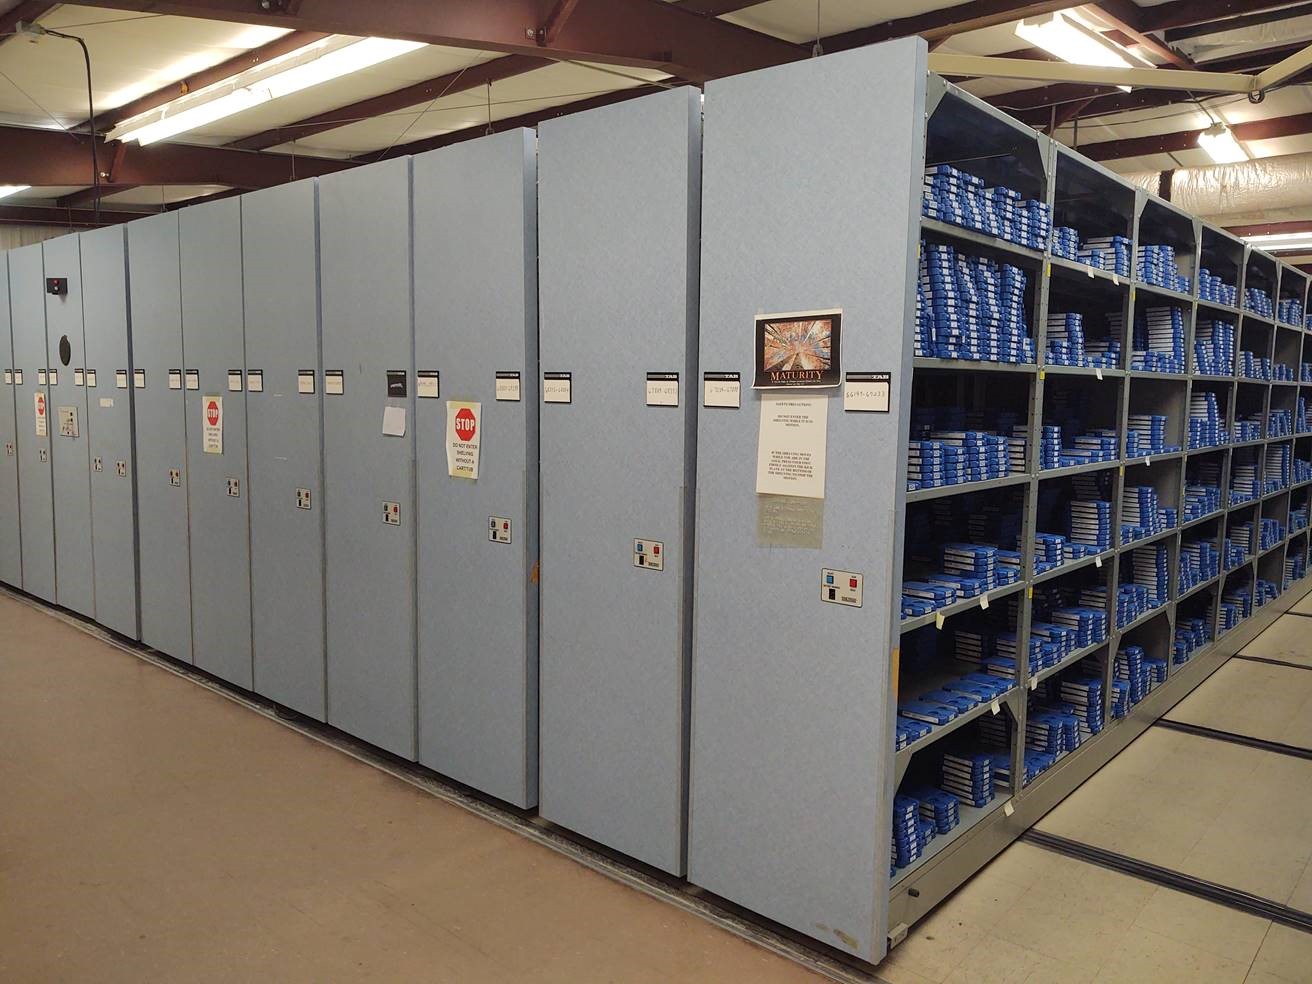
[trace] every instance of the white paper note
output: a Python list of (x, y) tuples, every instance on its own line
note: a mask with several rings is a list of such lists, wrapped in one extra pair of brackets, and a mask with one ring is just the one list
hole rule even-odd
[(385, 436), (404, 437), (406, 433), (406, 407), (389, 405), (384, 408), (382, 431)]
[(761, 407), (758, 446), (756, 493), (761, 494), (778, 494), (823, 499), (825, 486), (828, 396), (797, 396), (787, 392), (763, 391), (760, 398)]

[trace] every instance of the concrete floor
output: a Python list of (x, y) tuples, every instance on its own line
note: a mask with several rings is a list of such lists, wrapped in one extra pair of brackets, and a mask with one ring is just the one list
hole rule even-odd
[(4, 595), (0, 599), (0, 982), (371, 981), (477, 982), (708, 981), (797, 982), (818, 980), (797, 965), (471, 814)]
[[(651, 898), (0, 593), (0, 982), (429, 981), (804, 982), (820, 977), (671, 905)], [(1019, 842), (1010, 847), (913, 930), (877, 969), (886, 982), (1104, 982), (1304, 984), (1312, 979), (1312, 935)], [(1040, 828), (1307, 909), (1312, 909), (1312, 762), (1154, 727), (1041, 821)], [(1298, 666), (1232, 660), (1171, 712), (1173, 719), (1307, 747), (1312, 738), (1312, 618), (1290, 613), (1244, 651)]]

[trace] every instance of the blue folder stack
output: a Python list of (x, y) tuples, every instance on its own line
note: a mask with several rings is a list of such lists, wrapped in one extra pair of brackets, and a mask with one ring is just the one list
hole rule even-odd
[(1139, 247), (1137, 256), (1136, 273), (1138, 279), (1145, 283), (1184, 293), (1190, 292), (1190, 279), (1179, 272), (1174, 246), (1147, 244)]
[(1279, 301), (1277, 308), (1277, 318), (1282, 322), (1301, 327), (1304, 322), (1302, 301), (1297, 298), (1284, 298)]
[(1214, 512), (1221, 508), (1221, 492), (1218, 485), (1188, 484), (1185, 490), (1185, 505), (1184, 520), (1188, 522)]
[(1185, 373), (1184, 346), (1184, 309), (1176, 305), (1149, 307), (1138, 311), (1134, 319), (1131, 368), (1137, 370), (1170, 373)]
[(1191, 394), (1188, 424), (1188, 445), (1190, 449), (1218, 446), (1229, 443), (1229, 436), (1224, 426), (1224, 418), (1215, 392), (1196, 390)]
[(1273, 307), (1270, 294), (1256, 287), (1247, 287), (1244, 292), (1244, 309), (1270, 319), (1273, 315)]
[(1233, 323), (1217, 320), (1201, 321), (1196, 325), (1194, 345), (1195, 371), (1203, 374), (1231, 376), (1234, 372), (1235, 330)]
[(1051, 235), (1051, 210), (1044, 202), (1023, 199), (1018, 191), (1002, 187), (986, 188), (984, 180), (947, 164), (926, 167), (923, 184), (922, 209), (923, 215), (948, 223), (963, 226), (1035, 250), (1043, 250)]
[(1213, 274), (1206, 268), (1200, 268), (1198, 275), (1200, 300), (1233, 307), (1237, 305), (1237, 299), (1238, 291), (1236, 286), (1228, 283), (1221, 277)]
[(982, 752), (944, 753), (941, 763), (940, 789), (956, 796), (968, 805), (979, 808), (986, 806), (994, 797), (994, 779), (991, 755)]

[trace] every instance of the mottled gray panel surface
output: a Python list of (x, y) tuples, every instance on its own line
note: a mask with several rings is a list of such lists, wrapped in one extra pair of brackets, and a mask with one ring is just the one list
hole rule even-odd
[[(420, 761), (436, 770), (525, 809), (537, 803), (538, 592), (534, 571), (537, 560), (537, 329), (536, 136), (522, 128), (445, 148), (414, 158), (415, 314), (416, 369), (439, 371), (441, 397), (416, 399), (418, 499), (419, 681)], [(479, 402), (480, 477), (474, 481), (449, 476), (445, 441), (448, 399)], [(496, 401), (496, 372), (520, 372), (521, 400)], [(511, 521), (511, 543), (492, 542), (488, 533), (492, 516)]]
[[(541, 814), (549, 819), (672, 874), (683, 872), (686, 802), (686, 701), (693, 431), (695, 408), (698, 183), (700, 151), (700, 97), (695, 89), (682, 88), (542, 123), (539, 136), (540, 358), (542, 372), (572, 372), (572, 403), (541, 405)], [(646, 373), (679, 372), (679, 407), (646, 406)], [(665, 561), (661, 573), (633, 566), (635, 537), (664, 543)]]
[[(319, 720), (325, 719), (322, 442), (321, 437), (322, 388), (319, 355), (317, 192), (313, 179), (251, 193), (242, 198), (242, 220), (247, 368), (261, 373), (262, 392), (247, 391), (251, 542), (251, 579), (255, 691)], [(316, 383), (312, 393), (298, 393), (298, 371), (313, 371)], [(310, 491), (309, 509), (298, 508), (297, 489)]]
[[(42, 245), (35, 244), (14, 249), (9, 253), (11, 313), (15, 367), (23, 372), (23, 385), (16, 388), (16, 418), (22, 548), (23, 590), (51, 603), (56, 603), (55, 526), (52, 479), (51, 440), (53, 414), (49, 409), (49, 387), (39, 384), (38, 371), (47, 369), (47, 356)], [(37, 437), (35, 396), (39, 393), (46, 399), (47, 436)]]
[[(182, 315), (186, 371), (199, 373), (199, 388), (184, 387), (187, 427), (194, 661), (197, 666), (245, 689), (252, 687), (249, 534), (245, 393), (228, 391), (228, 372), (245, 364), (242, 282), (241, 200), (234, 198), (192, 206), (179, 211)], [(222, 428), (222, 453), (204, 452), (204, 421), (210, 403), (217, 401)]]
[(10, 374), (6, 383), (0, 375), (0, 581), (21, 588), (22, 576), (19, 503), (17, 440), (15, 418), (15, 394), (18, 388), (13, 383), (13, 353), (10, 315), (8, 254), (0, 254), (0, 369)]
[[(919, 191), (923, 168), (925, 44), (916, 38), (708, 83), (705, 107), (701, 369), (743, 373), (742, 409), (702, 411), (699, 422), (696, 640), (694, 650), (689, 880), (830, 945), (875, 961), (885, 950), (892, 746), (890, 648), (898, 626), (894, 597), (900, 592), (904, 414), (908, 403)], [(827, 473), (822, 550), (757, 546), (755, 474), (761, 400), (751, 389), (754, 317), (759, 313), (815, 310), (841, 307), (843, 369), (892, 372), (891, 414), (844, 413), (841, 390), (828, 390)], [(864, 573), (864, 606), (858, 609), (821, 602), (822, 566)]]
[[(85, 368), (82, 279), (79, 235), (72, 234), (49, 239), (42, 244), (46, 277), (67, 278), (67, 291), (62, 294), (45, 293), (47, 362), (57, 373), (49, 386), (52, 478), (56, 529), (56, 600), (61, 606), (90, 618), (95, 616), (89, 440), (85, 386), (75, 386), (75, 368)], [(78, 419), (78, 437), (63, 436), (60, 431), (60, 408), (73, 408)], [(68, 342), (68, 363), (61, 358), (61, 341)]]
[[(415, 608), (414, 397), (411, 258), (410, 158), (401, 158), (320, 178), (320, 242), (324, 372), (343, 371), (344, 393), (324, 396), (324, 461), (327, 587), (328, 719), (331, 724), (406, 758), (415, 758), (416, 650)], [(405, 437), (383, 435), (383, 414), (389, 405), (406, 413)], [(387, 371), (405, 372), (406, 397), (388, 398)], [(383, 522), (384, 502), (399, 503), (399, 524)]]
[[(91, 460), (100, 459), (101, 471), (91, 470), (93, 549), (95, 564), (96, 621), (131, 638), (139, 638), (135, 498), (135, 462), (132, 426), (132, 389), (118, 390), (115, 386), (116, 371), (131, 368), (127, 291), (126, 232), (121, 225), (81, 233), (86, 365), (88, 371), (87, 412)], [(118, 474), (117, 462), (126, 462), (126, 475)], [(89, 374), (94, 369), (94, 388)]]
[[(144, 373), (144, 386), (136, 388), (134, 376), (128, 377), (133, 399), (137, 462), (141, 632), (142, 642), (183, 661), (192, 662), (191, 600), (188, 529), (186, 417), (183, 390), (168, 388), (169, 370), (181, 372), (183, 365), (178, 228), (178, 213), (172, 211), (128, 224), (129, 285), (134, 373)], [(179, 485), (171, 482), (170, 471), (179, 472)]]

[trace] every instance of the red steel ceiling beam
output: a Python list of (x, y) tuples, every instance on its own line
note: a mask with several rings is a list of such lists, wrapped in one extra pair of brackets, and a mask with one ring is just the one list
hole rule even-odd
[[(1177, 152), (1197, 148), (1199, 137), (1204, 131), (1199, 128), (1135, 138), (1126, 138), (1087, 144), (1079, 148), (1082, 154), (1094, 160), (1102, 161)], [(1312, 112), (1289, 116), (1231, 124), (1231, 130), (1239, 141), (1254, 141), (1301, 135), (1312, 133)]]
[[(115, 169), (113, 184), (127, 186), (193, 184), (215, 184), (248, 189), (267, 187), (298, 178), (331, 173), (351, 166), (348, 162), (277, 154), (262, 154), (229, 149), (160, 143), (144, 147), (125, 143), (122, 159)], [(35, 186), (84, 185), (90, 152), (90, 136), (59, 131), (16, 127), (0, 127), (0, 184), (23, 184)], [(101, 142), (102, 161), (114, 156)]]
[(1094, 5), (1102, 17), (1111, 27), (1125, 35), (1136, 45), (1148, 53), (1177, 68), (1195, 70), (1198, 66), (1189, 58), (1179, 53), (1141, 29), (1143, 10), (1131, 0), (1095, 0)]
[(64, 226), (75, 228), (89, 228), (119, 223), (142, 217), (145, 213), (101, 210), (98, 223), (94, 211), (58, 208), (46, 206), (28, 206), (0, 204), (0, 225), (41, 225)]
[(766, 0), (682, 0), (679, 5), (684, 9), (689, 10), (708, 17), (716, 17), (759, 5)]
[(9, 10), (0, 14), (0, 45), (13, 36), (19, 22), (34, 22), (60, 4), (49, 2), (35, 2), (35, 0), (25, 0)]
[[(501, 132), (521, 127), (532, 127), (544, 121), (654, 93), (668, 87), (668, 85), (645, 85), (618, 90), (539, 111), (493, 121), (490, 126), (492, 132)], [(483, 136), (489, 132), (489, 125), (479, 124), (449, 133), (423, 139), (392, 148), (387, 152), (389, 156), (401, 156), (420, 153)], [(351, 158), (354, 164), (374, 163), (384, 155), (376, 150)]]
[(549, 59), (520, 55), (511, 55), (493, 59), (407, 87), (331, 110), (314, 116), (263, 131), (229, 143), (229, 147), (248, 150), (261, 150), (343, 126), (360, 120), (381, 116), (431, 101), (442, 96), (456, 94), (529, 72), (553, 64)]
[(89, 0), (88, 6), (285, 27), (298, 30), (406, 39), (448, 46), (658, 69), (685, 78), (702, 79), (730, 75), (806, 57), (809, 49), (657, 0), (581, 0), (551, 46), (538, 45), (539, 31), (543, 28), (541, 0), (441, 0), (390, 0), (384, 3), (362, 3), (357, 0), (261, 0)]
[(1288, 221), (1230, 226), (1224, 227), (1226, 231), (1237, 237), (1298, 233), (1312, 233), (1312, 221), (1304, 220), (1292, 220)]
[[(125, 120), (157, 108), (186, 94), (226, 80), (242, 72), (298, 50), (329, 35), (320, 32), (294, 31), (266, 44), (252, 49), (216, 65), (169, 84), (124, 105), (98, 114), (95, 121), (97, 132), (106, 133)], [(85, 130), (88, 125), (84, 123), (76, 129)]]

